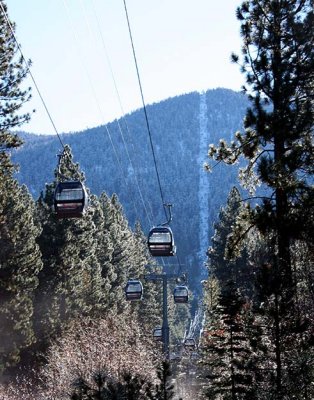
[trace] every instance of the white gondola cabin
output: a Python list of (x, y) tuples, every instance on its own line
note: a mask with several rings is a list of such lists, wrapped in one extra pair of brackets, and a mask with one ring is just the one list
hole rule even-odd
[(153, 339), (156, 341), (162, 341), (162, 328), (160, 327), (156, 327), (153, 332)]
[(176, 251), (172, 230), (168, 227), (164, 226), (157, 227), (153, 227), (150, 231), (148, 237), (148, 246), (151, 256), (174, 256)]
[(190, 350), (194, 350), (196, 346), (196, 343), (194, 338), (189, 337), (184, 340), (184, 346), (185, 348)]
[(134, 301), (135, 300), (141, 300), (143, 295), (143, 286), (140, 280), (139, 280), (132, 279), (127, 282), (125, 289), (126, 300)]
[(182, 285), (177, 285), (174, 289), (173, 295), (174, 297), (174, 302), (177, 303), (187, 303), (188, 301), (188, 289), (186, 286)]
[(86, 210), (88, 205), (88, 196), (85, 188), (83, 184), (79, 181), (64, 181), (57, 184), (54, 195), (54, 208), (58, 218), (78, 218), (82, 217)]

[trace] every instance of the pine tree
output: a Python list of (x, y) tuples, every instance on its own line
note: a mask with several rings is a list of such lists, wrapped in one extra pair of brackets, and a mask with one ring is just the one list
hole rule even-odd
[(209, 273), (214, 274), (223, 286), (223, 283), (231, 279), (236, 283), (236, 285), (248, 294), (252, 292), (252, 272), (248, 263), (247, 253), (244, 248), (241, 255), (240, 255), (235, 259), (230, 260), (228, 248), (228, 240), (232, 234), (232, 229), (236, 222), (243, 207), (239, 191), (237, 188), (233, 187), (229, 194), (226, 206), (220, 210), (219, 217), (219, 221), (214, 224), (215, 231), (212, 240), (212, 245), (208, 250), (208, 259)]
[(107, 202), (108, 196), (104, 193), (102, 193), (99, 200), (96, 196), (92, 196), (92, 204), (94, 209), (93, 220), (96, 230), (96, 258), (101, 270), (102, 286), (102, 309), (107, 312), (109, 311), (112, 305), (111, 302), (111, 292), (113, 283), (116, 279), (116, 274), (112, 263), (113, 245), (110, 237), (110, 233), (107, 228), (108, 226), (103, 213), (103, 204)]
[(103, 371), (99, 371), (93, 375), (93, 388), (81, 377), (74, 382), (75, 390), (71, 397), (72, 400), (114, 400), (118, 399), (129, 400), (151, 400), (155, 399), (152, 384), (136, 376), (133, 376), (129, 373), (124, 373), (120, 381), (115, 380), (109, 377)]
[(163, 361), (158, 370), (157, 374), (160, 381), (160, 385), (157, 385), (157, 390), (155, 398), (157, 400), (169, 400), (173, 398), (175, 394), (173, 390), (174, 386), (170, 383), (169, 382), (170, 377), (172, 376), (170, 364), (168, 361)]
[[(13, 175), (16, 169), (11, 162), (9, 151), (20, 146), (22, 142), (18, 136), (10, 132), (11, 128), (19, 127), (30, 118), (29, 114), (20, 114), (20, 108), (30, 99), (30, 89), (22, 90), (21, 85), (28, 72), (28, 67), (23, 65), (23, 59), (17, 55), (18, 47), (10, 28), (6, 4), (1, 0), (0, 5), (0, 146), (0, 284), (0, 348), (0, 371), (19, 362), (21, 351), (32, 344), (35, 340), (32, 323), (33, 305), (33, 292), (37, 285), (37, 275), (42, 266), (40, 252), (36, 242), (40, 229), (34, 224), (34, 203), (26, 188), (19, 186)], [(14, 32), (14, 24), (11, 23), (12, 28)]]
[(252, 400), (255, 398), (252, 384), (254, 377), (253, 371), (251, 371), (249, 365), (251, 357), (251, 350), (248, 338), (245, 332), (245, 325), (243, 315), (243, 308), (245, 301), (231, 280), (223, 286), (220, 294), (217, 305), (212, 312), (211, 325), (206, 327), (206, 331), (202, 346), (207, 355), (204, 361), (207, 365), (207, 377), (209, 380), (209, 386), (206, 393), (208, 398), (213, 399), (225, 398), (235, 400), (243, 399)]
[(3, 371), (6, 366), (14, 365), (19, 362), (21, 350), (31, 345), (35, 340), (32, 321), (33, 309), (33, 299), (34, 291), (38, 284), (38, 273), (42, 267), (41, 254), (36, 242), (40, 229), (35, 225), (33, 217), (35, 208), (33, 200), (25, 187), (20, 187), (15, 179), (9, 176), (1, 177), (0, 184), (0, 216), (3, 221), (0, 225), (0, 296), (1, 300), (0, 307), (0, 317), (1, 321), (0, 330), (1, 353), (0, 360), (0, 367)]
[[(115, 193), (110, 199), (104, 192), (100, 197), (100, 206), (102, 214), (102, 220), (101, 231), (99, 237), (103, 244), (103, 248), (98, 246), (98, 255), (100, 263), (102, 267), (102, 276), (106, 281), (108, 304), (110, 312), (127, 312), (131, 318), (138, 321), (142, 328), (144, 335), (150, 337), (153, 328), (157, 322), (159, 317), (158, 310), (158, 301), (159, 299), (156, 287), (153, 283), (144, 281), (145, 270), (149, 257), (145, 238), (139, 224), (136, 224), (134, 233), (130, 228), (127, 220), (124, 215), (122, 207)], [(126, 302), (124, 289), (128, 279), (141, 279), (144, 286), (144, 298), (138, 302)]]
[[(22, 114), (18, 114), (24, 103), (30, 99), (30, 88), (23, 90), (21, 87), (22, 83), (28, 72), (28, 67), (24, 65), (22, 57), (18, 57), (19, 50), (11, 31), (9, 24), (9, 19), (7, 13), (7, 7), (4, 1), (0, 0), (0, 57), (1, 61), (0, 66), (0, 157), (1, 175), (4, 171), (3, 168), (12, 168), (12, 164), (8, 155), (7, 150), (21, 146), (22, 142), (18, 135), (10, 133), (9, 129), (21, 126), (25, 122), (29, 121), (30, 117), (28, 113)], [(14, 32), (15, 25), (10, 21), (10, 23)]]
[[(40, 279), (36, 297), (36, 314), (35, 318), (38, 337), (45, 340), (52, 335), (57, 333), (63, 324), (74, 318), (91, 313), (100, 307), (103, 295), (102, 290), (103, 283), (101, 275), (101, 269), (96, 256), (96, 228), (93, 222), (94, 207), (89, 207), (88, 211), (83, 218), (67, 219), (58, 219), (53, 209), (53, 199), (56, 182), (46, 186), (46, 193), (40, 197), (38, 204), (38, 215), (43, 228), (39, 243), (43, 256), (44, 267), (40, 274)], [(70, 147), (65, 146), (64, 155), (61, 160), (60, 168), (55, 171), (56, 179), (59, 179), (59, 174), (68, 179), (84, 181), (84, 176), (79, 169), (79, 165), (73, 163)]]
[(313, 0), (265, 0), (261, 1), (251, 0), (245, 2), (237, 9), (237, 16), (241, 23), (241, 33), (243, 38), (242, 59), (233, 54), (233, 61), (241, 63), (242, 71), (246, 74), (247, 88), (252, 105), (248, 110), (245, 121), (245, 133), (236, 133), (236, 139), (229, 147), (223, 140), (217, 150), (213, 145), (208, 154), (213, 158), (232, 164), (242, 155), (248, 160), (247, 166), (240, 171), (247, 188), (251, 188), (259, 181), (269, 190), (260, 205), (246, 212), (251, 225), (255, 225), (263, 232), (275, 232), (276, 240), (276, 248), (281, 288), (285, 301), (289, 303), (295, 290), (291, 264), (291, 255), (289, 247), (292, 239), (313, 236), (313, 190), (310, 177), (313, 173), (313, 143), (312, 138), (313, 116), (313, 73), (314, 69), (313, 34)]
[(100, 197), (100, 204), (102, 209), (104, 221), (104, 229), (109, 235), (111, 253), (109, 257), (114, 273), (114, 279), (111, 284), (110, 299), (110, 306), (112, 310), (118, 310), (123, 311), (127, 305), (125, 299), (124, 288), (130, 276), (128, 275), (135, 270), (132, 262), (134, 249), (133, 244), (133, 234), (123, 213), (122, 207), (115, 193), (111, 198), (104, 194)]
[(268, 261), (271, 265), (273, 288), (273, 316), (275, 336), (276, 370), (276, 396), (281, 399), (284, 395), (283, 378), (283, 363), (292, 349), (301, 345), (302, 341), (291, 333), (292, 321), (296, 322), (297, 292), (297, 277), (292, 262), (293, 257), (292, 246), (297, 239), (308, 243), (313, 235), (313, 188), (312, 184), (313, 168), (313, 99), (314, 65), (313, 36), (314, 17), (312, 0), (250, 0), (242, 3), (236, 12), (241, 25), (241, 34), (243, 38), (242, 58), (232, 55), (233, 62), (239, 62), (246, 77), (247, 86), (243, 88), (248, 94), (253, 106), (248, 109), (244, 123), (245, 133), (236, 133), (236, 140), (229, 145), (222, 141), (217, 149), (213, 145), (209, 152), (209, 156), (233, 165), (242, 155), (247, 161), (247, 166), (239, 171), (244, 184), (252, 193), (257, 183), (261, 183), (266, 190), (264, 195), (256, 206), (247, 206), (235, 225), (229, 245), (234, 248), (252, 227), (257, 227), (268, 244), (271, 254)]

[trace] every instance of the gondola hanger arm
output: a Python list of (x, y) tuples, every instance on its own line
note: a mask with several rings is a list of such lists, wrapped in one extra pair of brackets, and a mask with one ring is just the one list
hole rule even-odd
[(172, 204), (170, 203), (164, 203), (163, 205), (165, 210), (168, 210), (168, 220), (164, 223), (161, 224), (161, 226), (164, 226), (169, 225), (172, 220), (172, 214), (171, 210)]

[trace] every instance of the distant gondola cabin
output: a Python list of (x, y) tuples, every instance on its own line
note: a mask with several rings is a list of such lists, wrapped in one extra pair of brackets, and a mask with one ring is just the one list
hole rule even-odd
[(195, 349), (196, 345), (195, 339), (190, 337), (189, 337), (184, 340), (184, 347), (187, 349), (191, 349), (191, 350)]
[(153, 332), (153, 339), (156, 341), (162, 341), (162, 328), (160, 327), (156, 327)]
[(157, 227), (153, 227), (150, 231), (148, 237), (148, 247), (150, 252), (152, 256), (174, 256), (176, 251), (173, 235), (171, 228), (166, 226), (161, 226)]
[(188, 289), (186, 286), (182, 285), (177, 285), (174, 290), (173, 294), (175, 303), (187, 303), (188, 301)]
[(54, 208), (58, 218), (78, 218), (82, 217), (86, 210), (88, 205), (88, 196), (85, 188), (83, 184), (79, 181), (64, 181), (57, 184), (54, 195)]
[(143, 295), (143, 286), (140, 280), (135, 280), (132, 279), (127, 282), (125, 289), (126, 300), (132, 300), (130, 301), (137, 300), (141, 300)]

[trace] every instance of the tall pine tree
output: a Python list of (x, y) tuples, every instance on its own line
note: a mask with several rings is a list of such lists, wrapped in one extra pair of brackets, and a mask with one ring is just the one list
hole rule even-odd
[[(12, 134), (9, 130), (13, 128), (21, 126), (25, 122), (29, 121), (30, 117), (29, 113), (20, 114), (20, 110), (24, 103), (30, 99), (30, 88), (26, 89), (22, 89), (22, 83), (28, 72), (28, 67), (23, 64), (23, 58), (18, 56), (19, 49), (11, 30), (10, 25), (15, 30), (15, 25), (8, 20), (7, 7), (4, 1), (0, 0), (0, 57), (1, 61), (0, 66), (0, 162), (1, 168), (13, 168), (6, 150), (15, 148), (21, 145), (21, 140), (16, 134)], [(1, 173), (5, 172), (2, 169)]]
[[(233, 54), (233, 61), (239, 62), (246, 77), (247, 86), (243, 88), (248, 92), (252, 105), (245, 118), (245, 133), (236, 133), (236, 140), (228, 145), (222, 140), (218, 148), (212, 146), (209, 151), (209, 156), (233, 165), (243, 155), (247, 160), (247, 166), (241, 170), (241, 175), (247, 187), (252, 188), (259, 180), (268, 190), (268, 194), (259, 206), (247, 210), (246, 218), (261, 230), (275, 232), (276, 244), (275, 248), (279, 271), (280, 287), (286, 303), (290, 302), (295, 289), (291, 263), (291, 254), (290, 250), (291, 240), (295, 238), (307, 238), (313, 235), (313, 189), (311, 185), (311, 176), (313, 172), (313, 85), (314, 58), (313, 43), (313, 0), (250, 0), (242, 3), (236, 12), (241, 25), (241, 34), (243, 38), (242, 59)], [(238, 226), (238, 236), (245, 230)]]
[(252, 281), (249, 276), (252, 274), (245, 249), (242, 250), (242, 254), (236, 259), (230, 260), (228, 257), (230, 252), (228, 250), (227, 243), (228, 239), (232, 233), (232, 228), (235, 224), (243, 207), (239, 190), (235, 187), (233, 187), (229, 194), (226, 206), (220, 210), (219, 217), (219, 221), (214, 224), (215, 231), (212, 240), (212, 245), (208, 250), (208, 259), (209, 273), (215, 275), (222, 285), (229, 280), (233, 280), (237, 286), (247, 293), (252, 292)]
[[(54, 189), (57, 181), (46, 186), (46, 191), (38, 201), (38, 216), (43, 228), (39, 241), (43, 257), (44, 267), (40, 274), (40, 280), (38, 289), (36, 293), (36, 313), (35, 318), (38, 338), (44, 343), (52, 335), (57, 334), (62, 326), (75, 318), (92, 313), (94, 309), (98, 309), (102, 301), (103, 293), (102, 289), (103, 283), (100, 266), (97, 259), (96, 244), (97, 231), (93, 221), (94, 207), (90, 207), (83, 218), (65, 219), (58, 219), (53, 208)], [(84, 181), (84, 174), (80, 172), (79, 165), (73, 162), (71, 151), (69, 147), (65, 145), (64, 155), (61, 159), (60, 168), (55, 170), (56, 181), (64, 177), (68, 179)]]
[(22, 90), (22, 83), (28, 72), (27, 66), (23, 65), (23, 59), (18, 56), (18, 46), (11, 31), (10, 24), (14, 32), (14, 24), (9, 23), (6, 4), (1, 0), (0, 5), (0, 146), (0, 321), (0, 371), (19, 362), (21, 350), (34, 343), (34, 335), (32, 323), (33, 305), (33, 292), (37, 285), (37, 275), (42, 266), (40, 252), (36, 240), (40, 231), (33, 221), (34, 203), (26, 188), (19, 186), (13, 175), (16, 168), (11, 162), (9, 150), (20, 146), (22, 142), (16, 134), (12, 134), (10, 129), (20, 126), (30, 118), (29, 114), (20, 114), (20, 108), (30, 99), (30, 89)]
[(32, 321), (33, 311), (33, 301), (34, 291), (38, 284), (38, 273), (42, 267), (41, 254), (36, 240), (41, 230), (34, 224), (34, 202), (25, 187), (20, 187), (15, 179), (10, 176), (1, 176), (0, 183), (0, 215), (2, 222), (0, 226), (0, 315), (1, 322), (0, 327), (0, 340), (1, 344), (0, 361), (0, 368), (3, 369), (8, 366), (16, 364), (19, 360), (21, 350), (31, 345), (35, 340)]
[[(283, 373), (283, 361), (288, 360), (293, 348), (300, 348), (302, 344), (301, 335), (292, 335), (292, 320), (297, 324), (298, 313), (294, 311), (297, 306), (297, 276), (293, 267), (292, 246), (295, 240), (310, 242), (314, 232), (313, 225), (313, 133), (314, 57), (313, 42), (314, 16), (312, 0), (250, 0), (242, 3), (237, 12), (237, 16), (241, 23), (241, 33), (243, 38), (242, 59), (233, 54), (233, 61), (240, 62), (242, 70), (245, 74), (247, 85), (244, 89), (248, 92), (253, 107), (248, 109), (245, 121), (245, 133), (236, 133), (236, 141), (229, 146), (222, 141), (218, 149), (212, 147), (209, 152), (210, 156), (228, 163), (234, 163), (242, 154), (248, 161), (247, 166), (240, 172), (247, 187), (259, 181), (267, 188), (267, 194), (256, 208), (249, 208), (234, 230), (235, 241), (252, 226), (256, 226), (269, 240), (272, 253), (271, 268), (275, 284), (274, 291), (274, 319), (276, 366), (276, 389), (278, 398), (283, 398), (286, 385), (282, 385)], [(286, 314), (290, 311), (289, 320)]]

